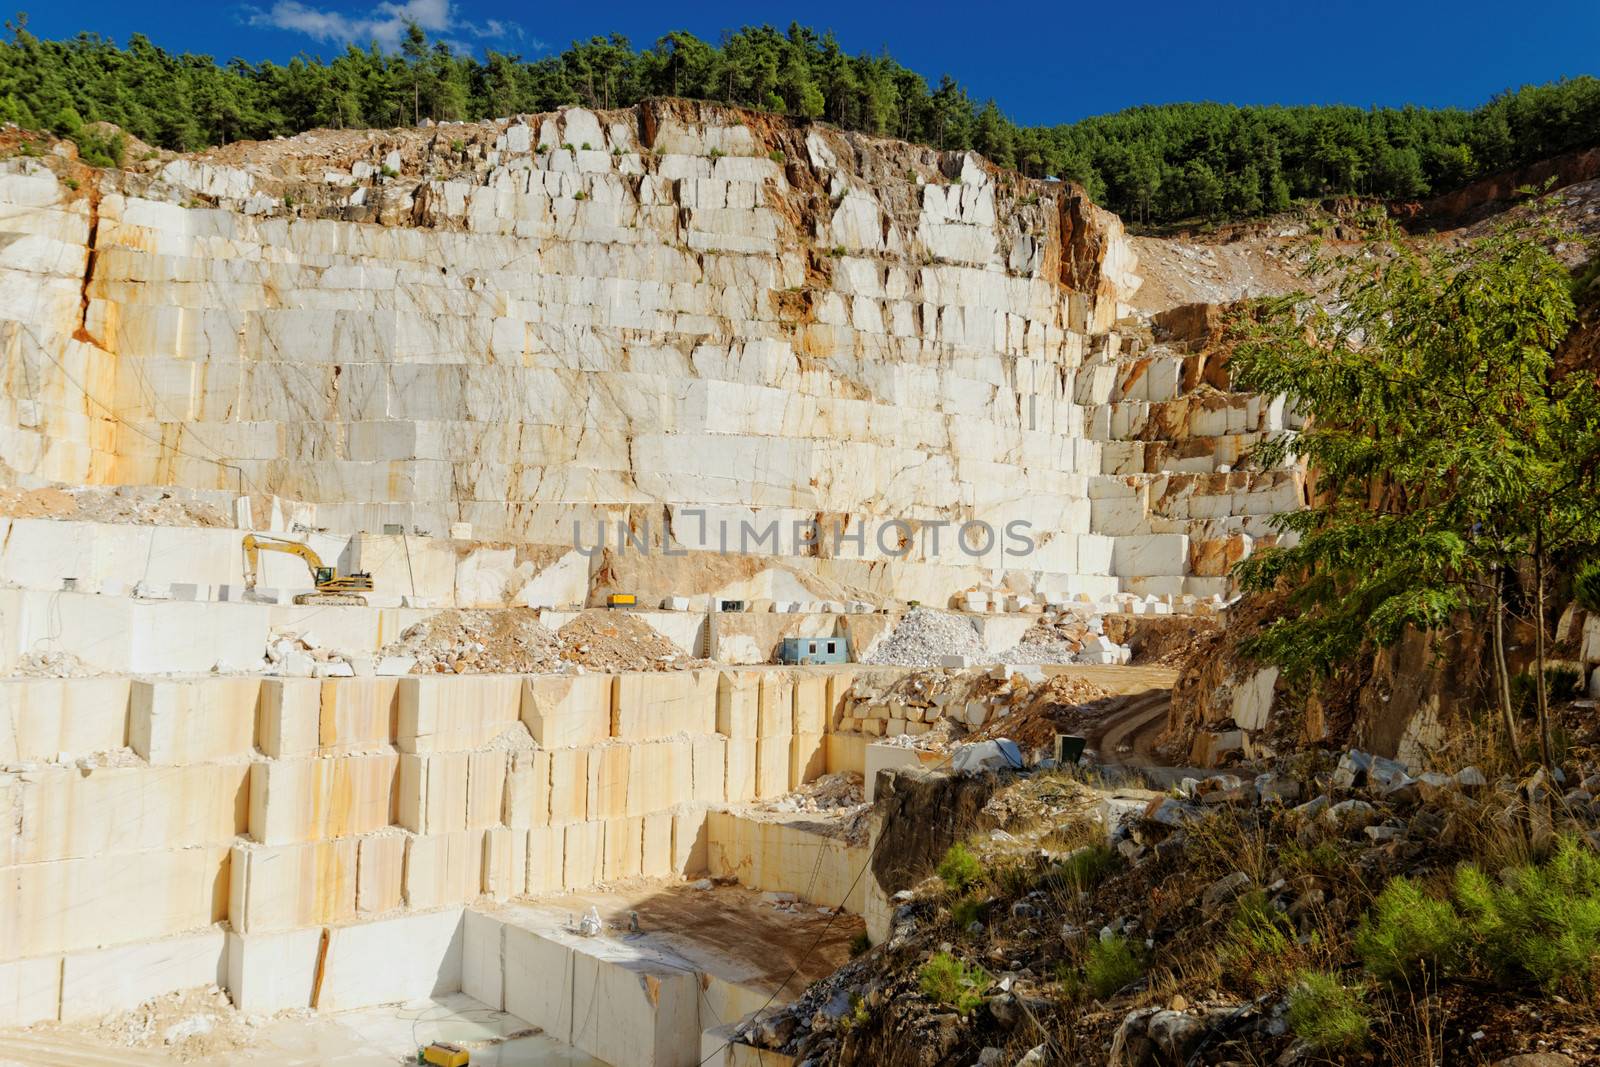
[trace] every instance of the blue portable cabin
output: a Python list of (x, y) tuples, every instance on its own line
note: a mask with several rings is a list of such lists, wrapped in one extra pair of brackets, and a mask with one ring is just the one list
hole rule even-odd
[(782, 640), (779, 657), (780, 663), (791, 664), (851, 663), (848, 637), (787, 637)]

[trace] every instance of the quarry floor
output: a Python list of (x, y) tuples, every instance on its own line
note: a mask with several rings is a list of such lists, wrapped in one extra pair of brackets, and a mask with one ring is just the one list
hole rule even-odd
[(452, 994), (421, 1002), (364, 1009), (328, 1015), (294, 1014), (276, 1018), (255, 1029), (247, 1048), (191, 1058), (170, 1056), (160, 1050), (113, 1048), (70, 1033), (35, 1032), (6, 1035), (0, 1067), (102, 1067), (183, 1062), (199, 1067), (386, 1067), (415, 1062), (416, 1047), (438, 1040), (462, 1043), (470, 1048), (474, 1067), (603, 1067), (601, 1062), (555, 1039), (535, 1032), (514, 1016), (487, 1007), (465, 994)]

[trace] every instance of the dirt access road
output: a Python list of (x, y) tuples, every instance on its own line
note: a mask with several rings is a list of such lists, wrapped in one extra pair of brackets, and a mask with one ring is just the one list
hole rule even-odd
[(1115, 666), (1046, 667), (1046, 675), (1066, 675), (1082, 678), (1111, 690), (1115, 695), (1104, 714), (1086, 734), (1088, 746), (1098, 753), (1102, 762), (1141, 766), (1161, 765), (1153, 747), (1166, 721), (1170, 706), (1171, 690), (1178, 672), (1170, 668)]

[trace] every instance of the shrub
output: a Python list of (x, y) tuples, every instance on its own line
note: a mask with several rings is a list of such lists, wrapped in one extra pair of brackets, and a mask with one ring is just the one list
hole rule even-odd
[(724, 154), (720, 149), (713, 147), (709, 152), (709, 158), (715, 160), (722, 157)]
[(541, 142), (535, 146), (535, 155), (543, 155), (549, 151), (549, 144)]
[(457, 154), (462, 153), (465, 149), (465, 143), (463, 139), (452, 139), (451, 146), (451, 150)]
[(1318, 1052), (1353, 1050), (1364, 1044), (1371, 1026), (1371, 1017), (1358, 989), (1344, 986), (1336, 976), (1322, 972), (1307, 971), (1301, 973), (1289, 996), (1288, 1025), (1297, 1036)]
[(72, 138), (78, 147), (80, 160), (88, 165), (96, 167), (119, 167), (123, 165), (126, 153), (127, 136), (121, 132), (110, 135), (83, 128), (73, 133)]
[(851, 939), (849, 946), (849, 951), (851, 958), (855, 958), (866, 953), (872, 947), (869, 935), (864, 930), (856, 933)]
[(592, 150), (590, 142), (583, 142), (581, 146), (582, 150), (588, 151)]
[(940, 952), (934, 955), (919, 969), (919, 985), (922, 992), (938, 1003), (952, 1007), (964, 1016), (983, 1003), (983, 994), (989, 984), (989, 976), (981, 967), (966, 964), (949, 953)]
[(1287, 918), (1272, 907), (1263, 891), (1255, 890), (1242, 897), (1229, 923), (1218, 955), (1229, 971), (1239, 976), (1246, 988), (1259, 993), (1281, 988), (1293, 972), (1300, 955), (1292, 927)]
[(1085, 983), (1096, 998), (1106, 999), (1141, 978), (1145, 970), (1145, 963), (1140, 952), (1124, 937), (1117, 935), (1107, 939), (1095, 940), (1089, 947), (1084, 969)]
[[(1600, 613), (1600, 561), (1592, 561), (1583, 565), (1576, 574), (1574, 585), (1574, 595), (1580, 607), (1587, 611)], [(1591, 270), (1600, 270), (1600, 258), (1591, 265)]]
[(952, 892), (962, 892), (977, 882), (983, 875), (981, 864), (964, 843), (956, 842), (947, 850), (936, 869), (937, 875)]
[(70, 190), (77, 191), (79, 188), (79, 183), (76, 178), (68, 177), (62, 179), (62, 184), (66, 185)]
[(619, 157), (623, 154), (620, 146), (615, 146), (612, 151), (613, 157)]
[(384, 164), (380, 169), (381, 175), (386, 178), (393, 178), (399, 175), (396, 169)]
[(1404, 981), (1428, 970), (1436, 975), (1454, 970), (1460, 961), (1465, 933), (1461, 921), (1449, 902), (1431, 897), (1415, 882), (1402, 876), (1390, 881), (1375, 900), (1372, 911), (1361, 920), (1355, 939), (1356, 948), (1368, 971), (1381, 980), (1392, 983)]
[(580, 201), (586, 200), (587, 196), (586, 192), (582, 190), (579, 190), (574, 193), (574, 199)]
[(1542, 864), (1516, 866), (1503, 872), (1498, 884), (1490, 881), (1478, 868), (1468, 865), (1458, 869), (1455, 891), (1479, 956), (1500, 981), (1510, 985), (1527, 977), (1548, 991), (1567, 984), (1584, 989), (1592, 988), (1596, 957), (1600, 950), (1600, 857), (1570, 837), (1561, 838), (1552, 856)]
[(786, 157), (785, 153), (777, 149), (773, 149), (769, 154), (769, 159), (780, 166), (786, 163)]

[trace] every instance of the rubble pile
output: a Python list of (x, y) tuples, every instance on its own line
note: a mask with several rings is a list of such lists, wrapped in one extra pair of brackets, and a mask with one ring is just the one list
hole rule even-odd
[(1110, 696), (1108, 689), (1076, 677), (1047, 678), (1036, 670), (1014, 670), (1004, 664), (981, 670), (925, 670), (892, 677), (858, 675), (845, 695), (839, 730), (921, 748), (941, 748), (979, 731), (985, 736), (1010, 736), (1031, 745), (1046, 745), (1054, 731), (1031, 727), (1047, 720), (1062, 707), (1089, 704)]
[(688, 656), (675, 644), (632, 613), (595, 609), (581, 613), (558, 629), (556, 636), (560, 643), (560, 660), (583, 670), (614, 672), (627, 671), (678, 670), (703, 665), (705, 661)]
[(526, 609), (485, 610), (475, 609), (445, 610), (405, 630), (400, 639), (381, 650), (384, 657), (414, 657), (413, 673), (517, 673), (521, 674), (561, 672), (562, 668), (561, 643), (539, 620), (536, 612)]

